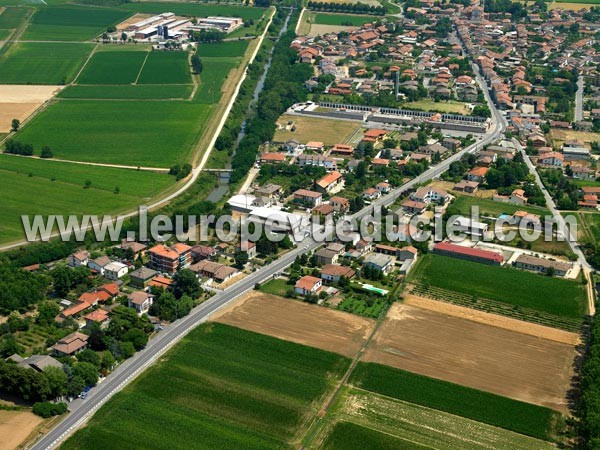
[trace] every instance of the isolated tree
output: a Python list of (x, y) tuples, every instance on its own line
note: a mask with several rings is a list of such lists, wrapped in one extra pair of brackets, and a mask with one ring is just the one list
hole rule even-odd
[(90, 188), (92, 184), (91, 180), (86, 180), (84, 184), (84, 188), (86, 189)]
[(11, 131), (15, 132), (18, 131), (18, 130), (20, 126), (20, 120), (15, 118), (16, 119), (12, 119), (11, 126)]
[(123, 42), (127, 40), (128, 37), (126, 33), (124, 32), (122, 32), (121, 37), (121, 39)]
[(50, 147), (46, 146), (42, 147), (40, 155), (41, 158), (52, 158), (53, 156), (53, 152), (52, 152)]

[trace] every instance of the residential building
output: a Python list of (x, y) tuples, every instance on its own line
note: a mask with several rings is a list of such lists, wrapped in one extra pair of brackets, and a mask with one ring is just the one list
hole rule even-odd
[(84, 250), (83, 251), (79, 251), (72, 254), (67, 258), (67, 264), (71, 267), (87, 266), (89, 259), (90, 255), (88, 251)]
[(467, 174), (467, 179), (468, 181), (477, 182), (482, 182), (484, 179), (489, 169), (488, 167), (482, 166), (478, 166), (470, 170)]
[(129, 274), (130, 280), (130, 285), (135, 288), (142, 289), (146, 288), (148, 284), (152, 279), (158, 275), (158, 272), (152, 269), (145, 267), (141, 267), (138, 269), (133, 271)]
[(476, 221), (469, 217), (460, 216), (451, 223), (453, 230), (470, 235), (472, 237), (481, 239), (488, 230), (488, 224)]
[(177, 243), (170, 247), (163, 244), (156, 245), (147, 251), (150, 256), (150, 263), (152, 267), (161, 272), (173, 273), (180, 269), (188, 266), (192, 260), (192, 247), (182, 243)]
[(111, 263), (110, 257), (106, 256), (101, 256), (93, 260), (89, 260), (87, 264), (88, 268), (94, 272), (101, 274), (99, 275), (104, 275), (104, 269), (107, 265)]
[(337, 264), (327, 264), (322, 268), (321, 275), (322, 280), (327, 283), (338, 283), (343, 276), (347, 279), (350, 279), (355, 276), (355, 272), (351, 267), (344, 266)]
[(393, 258), (387, 255), (379, 253), (371, 253), (365, 257), (364, 261), (363, 266), (367, 266), (373, 269), (378, 270), (387, 275), (393, 268)]
[(434, 202), (435, 203), (445, 204), (450, 198), (449, 194), (444, 190), (440, 189), (430, 186), (425, 186), (420, 188), (414, 193), (410, 196), (411, 200), (427, 204)]
[(60, 356), (71, 356), (76, 354), (87, 347), (88, 336), (80, 332), (76, 331), (61, 339), (53, 346), (51, 348), (54, 354)]
[(474, 181), (462, 180), (461, 181), (455, 184), (453, 188), (453, 190), (460, 192), (471, 193), (475, 193), (479, 187), (479, 183)]
[(293, 193), (294, 200), (296, 200), (307, 206), (314, 207), (318, 206), (322, 204), (322, 194), (318, 192), (312, 191), (305, 189), (299, 189)]
[(313, 295), (318, 294), (322, 286), (322, 282), (321, 278), (306, 275), (302, 277), (296, 282), (295, 287), (295, 293), (305, 296), (306, 295)]
[(336, 196), (330, 198), (329, 203), (333, 208), (335, 212), (346, 212), (348, 211), (350, 207), (350, 203), (348, 199), (342, 197)]
[(128, 266), (120, 262), (115, 261), (108, 264), (104, 267), (104, 277), (108, 279), (116, 281), (128, 273)]
[(138, 314), (144, 314), (148, 312), (153, 303), (154, 297), (152, 294), (142, 291), (136, 291), (128, 294), (128, 306), (135, 309)]
[(43, 372), (46, 368), (50, 367), (54, 367), (62, 370), (63, 364), (52, 357), (48, 355), (33, 355), (27, 358), (24, 358), (17, 354), (14, 354), (6, 359), (7, 361), (11, 361), (15, 362), (18, 366), (22, 368), (26, 368), (34, 370), (38, 372)]
[(326, 175), (316, 182), (317, 187), (321, 192), (326, 193), (330, 193), (339, 191), (343, 186), (344, 179), (341, 173), (337, 171), (332, 171)]
[(207, 260), (204, 260), (190, 266), (190, 269), (198, 275), (196, 276), (212, 279), (220, 283), (228, 280), (239, 273), (237, 269), (227, 266), (223, 264)]

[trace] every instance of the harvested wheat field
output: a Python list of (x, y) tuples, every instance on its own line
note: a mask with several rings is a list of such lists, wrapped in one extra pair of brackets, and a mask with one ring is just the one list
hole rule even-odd
[(522, 333), (445, 313), (397, 303), (392, 306), (387, 317), (369, 345), (363, 360), (383, 364), (531, 403), (548, 407), (568, 414), (567, 393), (573, 373), (573, 362), (576, 348), (572, 345)]
[(38, 416), (29, 411), (14, 411), (0, 410), (0, 440), (0, 450), (12, 450), (21, 446), (44, 420)]
[(358, 352), (376, 323), (372, 320), (347, 313), (276, 296), (256, 291), (252, 291), (239, 300), (217, 313), (211, 320), (301, 344), (334, 352), (347, 356), (355, 356)]
[(11, 129), (11, 124), (13, 119), (17, 119), (22, 122), (40, 107), (43, 103), (51, 98), (63, 88), (59, 86), (45, 86), (13, 85), (0, 85), (0, 133), (8, 133)]
[[(327, 146), (331, 146), (337, 143), (347, 143), (361, 128), (361, 123), (352, 121), (329, 119), (324, 119), (313, 117), (307, 117), (283, 114), (278, 120), (277, 125), (283, 128), (276, 130), (273, 141), (283, 143), (289, 140), (294, 139), (304, 145), (309, 141), (318, 141), (322, 142)], [(296, 128), (294, 132), (290, 129), (284, 129), (291, 121)]]

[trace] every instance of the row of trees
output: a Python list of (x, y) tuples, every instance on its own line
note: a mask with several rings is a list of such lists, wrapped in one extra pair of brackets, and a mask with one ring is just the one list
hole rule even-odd
[(334, 12), (344, 12), (349, 13), (362, 14), (385, 15), (387, 11), (387, 8), (383, 6), (379, 6), (369, 5), (361, 2), (353, 3), (322, 2), (313, 1), (308, 1), (308, 9), (319, 11)]
[(272, 140), (274, 134), (278, 117), (291, 105), (307, 99), (307, 93), (302, 84), (313, 75), (313, 67), (308, 64), (296, 64), (297, 55), (290, 45), (295, 36), (294, 30), (289, 30), (275, 45), (271, 66), (267, 74), (263, 90), (259, 96), (257, 108), (257, 113), (247, 124), (244, 137), (240, 142), (232, 161), (233, 170), (230, 182), (234, 183), (245, 177), (255, 161), (258, 148), (263, 142)]
[[(19, 141), (12, 139), (8, 139), (5, 145), (5, 152), (11, 154), (26, 156), (32, 156), (34, 153), (34, 147), (30, 144), (25, 144)], [(40, 155), (41, 158), (53, 158), (53, 153), (49, 146), (44, 146), (41, 150)]]
[(580, 391), (581, 395), (579, 404), (580, 426), (580, 435), (583, 439), (582, 448), (590, 450), (600, 448), (600, 321), (594, 320), (590, 327), (589, 347), (587, 352), (587, 356), (581, 369)]

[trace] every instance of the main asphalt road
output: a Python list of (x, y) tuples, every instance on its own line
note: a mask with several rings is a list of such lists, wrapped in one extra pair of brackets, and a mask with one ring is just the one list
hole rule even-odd
[[(189, 315), (166, 327), (142, 350), (116, 368), (111, 374), (89, 392), (85, 400), (77, 399), (70, 404), (70, 414), (53, 429), (40, 439), (32, 448), (36, 450), (49, 449), (56, 447), (68, 436), (87, 421), (109, 398), (124, 387), (195, 327), (209, 319), (212, 314), (254, 287), (256, 283), (262, 283), (275, 277), (293, 262), (297, 256), (314, 250), (322, 244), (307, 237), (294, 249), (277, 260), (249, 275), (195, 308)], [(410, 181), (372, 203), (350, 217), (358, 220), (370, 214), (375, 207), (389, 206), (400, 196), (417, 185), (437, 177), (449, 168), (451, 163), (458, 160), (466, 153), (474, 153), (484, 145), (491, 143), (500, 137), (506, 126), (506, 121), (494, 106), (475, 65), (476, 77), (485, 94), (492, 113), (492, 123), (488, 131), (481, 140), (446, 159)]]

